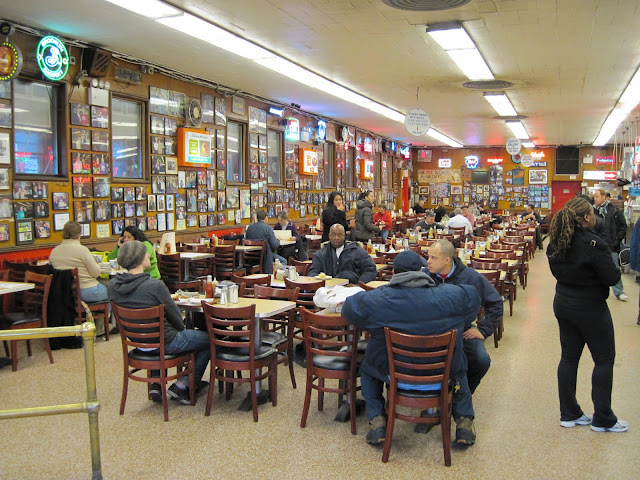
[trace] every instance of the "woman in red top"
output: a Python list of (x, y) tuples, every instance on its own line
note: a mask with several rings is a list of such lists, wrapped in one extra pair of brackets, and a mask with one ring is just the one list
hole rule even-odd
[(386, 207), (386, 204), (382, 203), (379, 207), (378, 211), (374, 215), (373, 220), (376, 225), (381, 226), (380, 235), (383, 242), (387, 239), (389, 233), (392, 226), (392, 218)]

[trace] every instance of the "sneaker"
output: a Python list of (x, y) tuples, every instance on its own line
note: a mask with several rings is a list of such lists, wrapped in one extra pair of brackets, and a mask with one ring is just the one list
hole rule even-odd
[(189, 405), (191, 404), (189, 396), (189, 392), (188, 389), (180, 389), (175, 382), (174, 384), (169, 387), (168, 393), (172, 400), (177, 401), (185, 405)]
[(614, 426), (608, 427), (602, 427), (591, 424), (591, 430), (598, 432), (610, 432), (617, 433), (624, 432), (628, 430), (629, 426), (628, 422), (624, 421), (618, 420)]
[(366, 436), (366, 442), (371, 445), (379, 445), (384, 442), (386, 435), (386, 419), (381, 415), (375, 417), (371, 420), (369, 422), (370, 429)]
[(569, 428), (575, 427), (577, 425), (583, 426), (591, 424), (592, 420), (590, 417), (583, 413), (580, 417), (574, 420), (566, 421), (561, 421), (560, 424), (562, 427)]
[(149, 397), (153, 402), (158, 403), (162, 403), (162, 397), (161, 388), (160, 384), (156, 383), (152, 383), (150, 386), (149, 395)]
[(466, 417), (461, 417), (456, 420), (456, 444), (463, 446), (470, 446), (475, 443), (476, 437), (475, 431), (473, 423), (473, 419)]
[(620, 301), (627, 302), (628, 300), (628, 296), (626, 294), (622, 293), (616, 297)]
[[(438, 419), (437, 423), (419, 423), (415, 425), (414, 430), (415, 433), (426, 434), (430, 432), (435, 426), (440, 425), (440, 421)], [(426, 410), (421, 410), (421, 418), (433, 417), (438, 414), (438, 409), (430, 409)]]

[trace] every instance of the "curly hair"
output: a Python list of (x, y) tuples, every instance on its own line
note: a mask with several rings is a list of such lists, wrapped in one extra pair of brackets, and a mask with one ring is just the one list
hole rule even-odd
[(570, 247), (575, 231), (584, 227), (580, 220), (591, 213), (593, 209), (592, 205), (585, 199), (581, 197), (575, 197), (565, 204), (563, 208), (555, 214), (552, 220), (550, 230), (550, 242), (548, 252), (549, 258), (554, 258), (563, 259)]

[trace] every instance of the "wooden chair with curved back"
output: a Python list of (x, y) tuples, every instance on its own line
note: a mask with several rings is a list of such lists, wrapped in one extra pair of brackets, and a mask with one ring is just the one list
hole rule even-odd
[(510, 316), (512, 316), (513, 308), (513, 303), (516, 299), (516, 286), (510, 277), (507, 263), (501, 262), (493, 262), (489, 261), (498, 259), (489, 259), (483, 260), (472, 258), (471, 261), (471, 268), (479, 270), (492, 270), (503, 271), (506, 273), (506, 277), (504, 281), (500, 280), (500, 287), (499, 291), (501, 295), (507, 294), (509, 298)]
[[(293, 389), (297, 388), (295, 377), (293, 363), (293, 344), (294, 322), (296, 312), (294, 308), (284, 313), (271, 317), (262, 319), (263, 328), (262, 337), (262, 344), (276, 349), (279, 355), (278, 364), (287, 362)], [(296, 302), (298, 298), (299, 288), (291, 289), (273, 288), (269, 286), (256, 285), (254, 288), (254, 297), (256, 298), (291, 301)]]
[[(500, 271), (496, 270), (485, 270), (485, 271), (478, 272), (487, 279), (489, 283), (495, 287), (498, 292), (500, 292)], [(498, 341), (502, 338), (502, 334), (504, 329), (504, 325), (503, 318), (501, 318), (499, 326), (495, 329), (494, 334), (494, 347), (498, 349)], [(479, 316), (481, 322), (484, 317), (484, 309), (485, 308), (481, 307)]]
[(244, 266), (249, 274), (263, 273), (265, 253), (267, 246), (267, 240), (253, 240), (243, 239), (243, 245), (248, 246), (260, 246), (261, 250), (248, 251), (244, 252)]
[(241, 286), (244, 285), (244, 290), (243, 294), (238, 295), (249, 298), (254, 298), (254, 290), (255, 286), (260, 285), (269, 287), (271, 285), (272, 275), (268, 274), (260, 274), (260, 276), (255, 276), (254, 278), (241, 276), (237, 276), (232, 274), (230, 278), (231, 281)]
[(455, 236), (460, 236), (464, 239), (466, 235), (466, 227), (462, 226), (464, 227), (448, 227), (449, 233), (454, 235)]
[(313, 300), (316, 291), (320, 288), (325, 286), (325, 280), (320, 280), (313, 282), (299, 282), (284, 278), (286, 289), (293, 289), (298, 288), (298, 297), (296, 302), (297, 306), (296, 311), (296, 315), (294, 321), (293, 339), (304, 342), (302, 319), (299, 313), (301, 308), (306, 308), (311, 311), (316, 311), (320, 310), (315, 304)]
[(246, 275), (246, 268), (238, 268), (238, 252), (236, 249), (236, 245), (219, 245), (215, 247), (215, 255), (214, 259), (216, 278), (221, 279), (229, 278), (233, 275), (243, 276)]
[[(310, 311), (303, 307), (300, 311), (303, 320), (304, 338), (306, 350), (306, 384), (304, 405), (300, 424), (301, 428), (305, 428), (310, 407), (312, 390), (318, 391), (318, 410), (323, 411), (324, 393), (349, 394), (351, 433), (356, 435), (356, 389), (357, 377), (356, 373), (358, 329), (340, 316), (332, 315), (324, 315)], [(325, 386), (325, 379), (338, 380), (338, 387)]]
[(110, 312), (109, 301), (89, 303), (82, 300), (81, 296), (81, 292), (79, 279), (78, 268), (72, 268), (74, 296), (76, 302), (77, 324), (81, 324), (87, 315), (85, 308), (90, 311), (95, 323), (100, 319), (104, 325), (104, 331), (105, 341), (109, 341), (110, 337), (110, 328), (109, 324), (110, 316)]
[(157, 254), (158, 262), (158, 267), (161, 278), (167, 286), (170, 291), (174, 292), (179, 289), (182, 290), (199, 290), (201, 285), (200, 280), (194, 279), (185, 279), (183, 276), (183, 267), (180, 255), (180, 252), (173, 254)]
[[(47, 327), (47, 309), (50, 289), (53, 275), (42, 275), (27, 270), (24, 275), (24, 282), (34, 284), (34, 288), (29, 290), (24, 290), (24, 300), (21, 311), (9, 312), (3, 314), (0, 318), (0, 329), (10, 330), (36, 328), (43, 328)], [(17, 355), (17, 344), (18, 340), (10, 340), (11, 350), (12, 371), (17, 371), (18, 360)], [(49, 357), (50, 363), (54, 363), (50, 345), (49, 339), (45, 338), (45, 348)], [(28, 355), (32, 357), (31, 342), (27, 339), (27, 345)]]
[[(388, 403), (387, 410), (388, 416), (382, 461), (386, 463), (390, 453), (396, 419), (418, 424), (441, 424), (442, 442), (446, 467), (451, 465), (451, 442), (450, 437), (453, 390), (449, 377), (457, 333), (455, 329), (441, 335), (428, 336), (410, 335), (394, 331), (385, 326), (390, 383), (388, 391)], [(411, 412), (439, 408), (438, 413), (428, 416), (412, 415)], [(416, 384), (432, 384), (433, 390), (424, 390), (407, 389), (408, 386)], [(398, 412), (396, 407), (408, 407), (408, 412)]]
[[(120, 415), (124, 415), (128, 391), (128, 384), (129, 380), (147, 383), (149, 390), (152, 383), (159, 383), (161, 387), (164, 418), (165, 422), (169, 420), (168, 411), (167, 382), (185, 376), (189, 376), (189, 396), (191, 405), (195, 405), (195, 352), (189, 352), (177, 354), (167, 354), (165, 350), (164, 329), (164, 305), (141, 309), (128, 309), (113, 303), (112, 307), (122, 341), (123, 357), (123, 385), (120, 408)], [(160, 377), (156, 377), (136, 375), (140, 370), (160, 370)], [(176, 368), (177, 372), (171, 375), (167, 375), (168, 368)], [(150, 351), (139, 350), (139, 348), (154, 349)]]
[(310, 262), (299, 261), (293, 257), (289, 257), (288, 260), (288, 265), (293, 266), (295, 266), (297, 271), (300, 276), (305, 276), (307, 275), (310, 268), (311, 264)]

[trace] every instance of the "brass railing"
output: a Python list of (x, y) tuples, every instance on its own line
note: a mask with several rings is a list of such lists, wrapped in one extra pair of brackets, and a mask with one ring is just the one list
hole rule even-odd
[(99, 434), (98, 415), (100, 404), (97, 399), (96, 386), (94, 348), (95, 332), (95, 325), (89, 321), (80, 325), (69, 327), (57, 327), (9, 330), (0, 330), (0, 341), (21, 340), (76, 336), (82, 336), (85, 356), (85, 376), (87, 392), (87, 402), (80, 403), (4, 410), (0, 410), (0, 420), (7, 419), (87, 412), (89, 421), (90, 446), (92, 461), (92, 480), (102, 480)]

